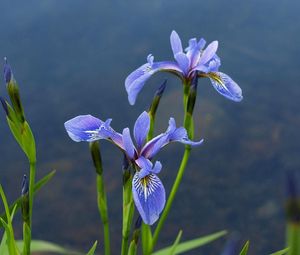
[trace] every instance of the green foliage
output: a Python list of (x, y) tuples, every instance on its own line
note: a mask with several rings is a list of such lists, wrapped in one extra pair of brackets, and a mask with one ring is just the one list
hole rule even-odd
[(286, 235), (287, 235), (286, 239), (287, 245), (285, 245), (291, 249), (288, 251), (288, 255), (299, 255), (300, 253), (300, 224), (297, 222), (288, 222), (287, 225), (287, 231)]
[(5, 102), (7, 106), (8, 112), (8, 114), (6, 118), (9, 127), (16, 140), (26, 155), (30, 163), (31, 162), (36, 162), (36, 153), (34, 136), (33, 135), (29, 125), (25, 119), (22, 123), (18, 118), (17, 114), (14, 110), (8, 103), (9, 102)]
[[(227, 234), (227, 231), (222, 231), (202, 237), (188, 241), (184, 242), (178, 244), (173, 254), (180, 254), (193, 249), (198, 248), (213, 241), (214, 241)], [(171, 250), (172, 252), (173, 245), (168, 247), (155, 252), (151, 255), (163, 255), (170, 254)]]
[(0, 218), (0, 220), (3, 226), (4, 226), (6, 237), (5, 236), (6, 241), (5, 242), (10, 255), (16, 255), (20, 254), (17, 248), (14, 235), (14, 230), (12, 224), (12, 214), (13, 216), (16, 210), (16, 207), (14, 207), (11, 215), (9, 208), (6, 197), (3, 190), (2, 186), (0, 184), (0, 193), (3, 204), (4, 205), (7, 222), (2, 218)]
[(171, 249), (170, 254), (171, 255), (175, 255), (175, 252), (178, 245), (181, 239), (182, 235), (182, 230), (180, 230), (174, 243)]
[[(36, 192), (42, 188), (45, 185), (52, 179), (56, 172), (56, 170), (53, 170), (36, 183), (34, 187), (34, 192)], [(14, 208), (17, 210), (20, 208), (22, 200), (22, 197), (19, 197), (18, 199), (14, 201), (14, 202), (9, 208), (9, 213), (10, 211), (11, 215)], [(1, 215), (0, 216), (0, 217), (6, 220), (6, 216), (5, 213)], [(0, 228), (3, 227), (2, 223), (1, 225), (0, 223)]]
[(249, 245), (249, 241), (247, 241), (243, 247), (240, 253), (240, 255), (247, 255), (248, 253)]
[(290, 248), (286, 248), (284, 249), (271, 254), (269, 255), (283, 255), (288, 253), (289, 249)]
[[(83, 253), (81, 253), (66, 249), (54, 243), (49, 242), (40, 240), (32, 240), (31, 243), (31, 252), (36, 252), (40, 253), (47, 252), (52, 252), (58, 254), (62, 254), (67, 255), (65, 254), (72, 255), (79, 255)], [(23, 241), (19, 240), (21, 241), (17, 241), (17, 245), (19, 249), (22, 249), (23, 247)], [(2, 254), (5, 255), (9, 255), (7, 254)]]
[(94, 255), (97, 245), (97, 241), (96, 240), (92, 247), (86, 255)]

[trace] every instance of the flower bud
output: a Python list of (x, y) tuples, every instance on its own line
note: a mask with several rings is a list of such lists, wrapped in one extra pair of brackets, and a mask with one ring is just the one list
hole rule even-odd
[(150, 115), (155, 116), (160, 100), (163, 94), (166, 87), (167, 81), (166, 79), (160, 86), (155, 93), (155, 94), (149, 109), (149, 114), (152, 114)]
[(19, 90), (17, 83), (13, 76), (12, 71), (6, 59), (5, 58), (4, 71), (4, 79), (7, 85), (7, 91), (9, 95), (12, 105), (13, 108), (19, 121), (24, 124), (25, 120), (23, 107), (21, 101)]
[(94, 141), (89, 144), (90, 148), (90, 153), (91, 151), (92, 158), (95, 168), (97, 174), (102, 175), (103, 172), (102, 161), (100, 150), (99, 142), (98, 141)]

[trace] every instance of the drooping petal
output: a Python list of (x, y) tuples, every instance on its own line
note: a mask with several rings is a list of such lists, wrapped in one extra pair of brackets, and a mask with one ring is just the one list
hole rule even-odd
[(134, 71), (126, 78), (125, 83), (125, 87), (128, 94), (128, 99), (130, 104), (132, 105), (135, 103), (138, 93), (140, 92), (143, 87), (145, 83), (151, 76), (157, 72), (162, 71), (168, 71), (177, 73), (179, 75), (183, 75), (181, 70), (177, 63), (172, 61), (165, 61), (163, 62), (153, 62), (152, 64), (148, 63), (145, 64), (140, 67)]
[(81, 115), (71, 119), (64, 123), (65, 128), (67, 132), (71, 139), (77, 142), (84, 141), (90, 142), (104, 138), (108, 138), (107, 137), (99, 132), (101, 130), (99, 130), (101, 126), (104, 122), (99, 119), (94, 117), (91, 115)]
[(150, 125), (150, 118), (147, 112), (145, 110), (138, 118), (135, 123), (134, 128), (134, 136), (137, 146), (137, 150), (139, 151), (142, 147), (146, 140), (147, 135), (149, 131)]
[(188, 137), (186, 129), (182, 127), (176, 128), (176, 123), (174, 118), (170, 118), (169, 122), (169, 126), (167, 132), (165, 133), (168, 133), (168, 139), (167, 143), (162, 146), (164, 146), (171, 142), (179, 142), (185, 144), (192, 145), (190, 146), (195, 146), (199, 145), (203, 143), (203, 139), (199, 140), (201, 141), (194, 142), (196, 141), (191, 141)]
[(119, 147), (123, 150), (124, 150), (122, 134), (121, 134), (117, 132), (112, 128), (110, 127), (111, 119), (108, 119), (101, 125), (100, 130), (101, 134), (109, 139)]
[(218, 46), (218, 41), (213, 41), (213, 42), (209, 44), (203, 52), (200, 58), (198, 65), (203, 65), (207, 63), (215, 54), (217, 50)]
[(123, 145), (126, 153), (130, 159), (133, 159), (135, 154), (135, 148), (132, 140), (131, 137), (129, 128), (124, 128), (126, 129), (123, 129), (122, 137), (123, 141)]
[(181, 52), (177, 53), (174, 57), (176, 60), (183, 73), (186, 75), (188, 74), (189, 67), (190, 65), (190, 61), (188, 57), (187, 57), (185, 53)]
[(174, 56), (180, 52), (184, 52), (183, 51), (181, 40), (179, 36), (176, 31), (173, 30), (171, 34), (170, 39), (171, 46), (173, 53)]
[(237, 85), (237, 83), (232, 80), (229, 76), (221, 72), (213, 72), (208, 74), (208, 75), (213, 86), (220, 94), (227, 98), (236, 102), (239, 102), (243, 99), (242, 92), (241, 88)]
[(144, 222), (149, 225), (153, 224), (158, 220), (159, 216), (163, 209), (165, 205), (165, 190), (163, 185), (159, 178), (154, 174), (150, 174), (144, 177), (145, 178), (140, 178), (138, 172), (135, 173), (132, 183), (132, 187), (133, 197), (135, 204)]

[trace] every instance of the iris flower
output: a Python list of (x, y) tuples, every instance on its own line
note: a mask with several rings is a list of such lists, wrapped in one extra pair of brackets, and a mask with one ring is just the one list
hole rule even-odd
[(135, 103), (137, 96), (145, 84), (145, 83), (154, 73), (161, 71), (165, 71), (173, 73), (179, 77), (183, 82), (189, 84), (196, 73), (200, 77), (208, 77), (210, 80), (214, 88), (222, 95), (231, 100), (238, 102), (242, 100), (242, 91), (238, 85), (227, 75), (218, 71), (221, 64), (220, 58), (218, 57), (216, 53), (218, 46), (218, 41), (214, 41), (205, 48), (206, 42), (202, 37), (198, 42), (196, 38), (189, 39), (189, 45), (184, 52), (180, 38), (176, 32), (172, 31), (170, 38), (170, 41), (175, 61), (170, 61), (154, 62), (154, 57), (150, 54), (147, 58), (147, 63), (143, 65), (134, 71), (126, 78), (125, 87), (128, 94), (128, 99), (131, 106)]
[(82, 115), (65, 122), (65, 127), (71, 139), (77, 142), (84, 141), (90, 142), (101, 139), (105, 139), (109, 140), (119, 147), (126, 155), (129, 160), (136, 166), (136, 171), (133, 178), (132, 185), (133, 198), (136, 206), (143, 220), (147, 224), (152, 225), (158, 218), (165, 205), (165, 190), (163, 185), (157, 174), (161, 171), (162, 167), (161, 163), (157, 161), (153, 164), (151, 161), (156, 154), (164, 147), (171, 142), (178, 142), (190, 145), (199, 145), (204, 141), (194, 142), (188, 139), (186, 128), (181, 127), (177, 128), (174, 118), (170, 118), (167, 130), (163, 133), (146, 142), (146, 138), (150, 127), (150, 118), (147, 112), (143, 112), (138, 118), (135, 123), (133, 132), (135, 143), (132, 140), (129, 128), (124, 128), (122, 134), (112, 129), (110, 125), (111, 118), (104, 122), (90, 115)]

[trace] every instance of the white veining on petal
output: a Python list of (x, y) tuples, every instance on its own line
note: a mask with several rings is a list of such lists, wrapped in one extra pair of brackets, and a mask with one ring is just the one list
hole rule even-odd
[(155, 191), (160, 185), (159, 179), (153, 174), (149, 174), (151, 175), (145, 176), (145, 177), (140, 179), (138, 175), (135, 175), (133, 181), (134, 186), (139, 196), (143, 196), (145, 201), (146, 202), (148, 198), (151, 194), (155, 192)]

